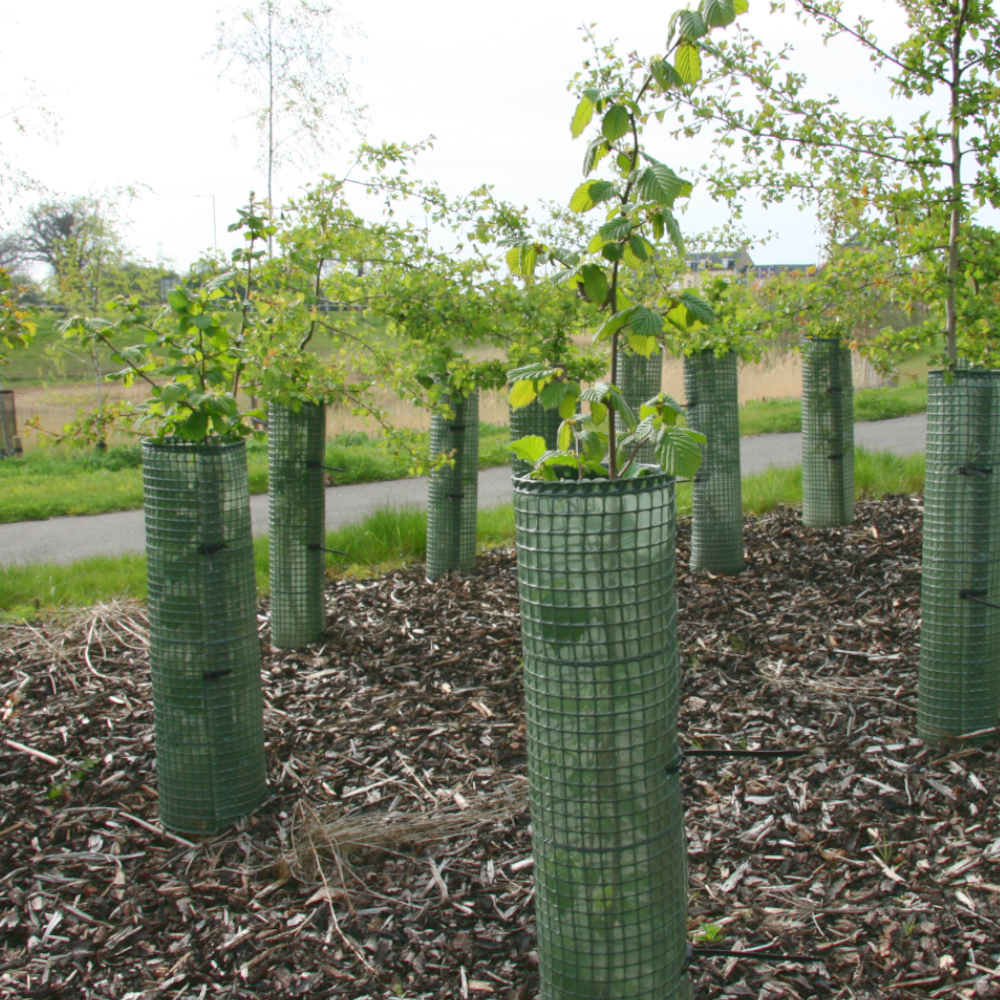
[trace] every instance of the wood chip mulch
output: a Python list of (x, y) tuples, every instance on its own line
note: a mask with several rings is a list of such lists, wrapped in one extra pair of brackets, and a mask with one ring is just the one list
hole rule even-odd
[[(198, 841), (162, 831), (158, 819), (145, 618), (139, 606), (97, 607), (72, 620), (8, 627), (0, 631), (0, 997), (103, 1000), (319, 997), (529, 999), (538, 991), (514, 554), (500, 549), (482, 556), (474, 574), (428, 585), (419, 566), (367, 582), (332, 582), (326, 642), (293, 654), (271, 650), (261, 607), (270, 798), (254, 815), (216, 839)], [(783, 961), (697, 954), (692, 969), (698, 998), (1000, 998), (1000, 765), (996, 749), (936, 751), (915, 740), (921, 521), (920, 497), (891, 497), (860, 504), (852, 527), (809, 532), (790, 509), (746, 522), (748, 570), (732, 578), (687, 573), (688, 525), (681, 524), (678, 567), (684, 683), (680, 730), (688, 749), (792, 748), (811, 751), (797, 760), (688, 756), (683, 769), (690, 859), (690, 934), (694, 946), (802, 957)]]

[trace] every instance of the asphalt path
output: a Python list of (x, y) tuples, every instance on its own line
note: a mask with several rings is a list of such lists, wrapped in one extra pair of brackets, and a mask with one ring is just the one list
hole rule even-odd
[[(143, 510), (137, 510), (85, 516), (65, 517), (0, 525), (0, 566), (30, 563), (70, 563), (87, 557), (142, 553), (144, 546)], [(327, 488), (326, 495), (326, 523), (329, 530), (361, 520), (369, 513), (384, 506), (427, 506), (427, 478), (415, 478)], [(855, 424), (855, 443), (871, 450), (887, 450), (901, 455), (919, 452), (925, 449), (926, 416), (921, 414), (889, 420)], [(794, 466), (801, 463), (801, 437), (800, 433), (758, 435), (741, 439), (741, 466), (743, 474), (760, 472), (770, 467)], [(479, 472), (478, 507), (487, 508), (512, 501), (510, 467), (497, 467)], [(267, 495), (251, 496), (253, 533), (266, 535), (268, 527)]]

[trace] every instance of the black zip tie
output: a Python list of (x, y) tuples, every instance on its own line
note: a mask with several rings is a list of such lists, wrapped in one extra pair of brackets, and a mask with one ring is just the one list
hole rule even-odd
[(210, 680), (216, 680), (233, 673), (232, 668), (226, 669), (203, 671), (202, 676), (203, 680), (209, 681)]
[(338, 554), (344, 556), (350, 556), (346, 551), (328, 548), (318, 544), (307, 544), (306, 548), (313, 551), (320, 551), (328, 553)]
[(988, 592), (984, 590), (961, 590), (959, 594), (960, 599), (966, 600), (991, 608), (1000, 610), (1000, 605), (984, 600), (983, 596)]
[(837, 454), (831, 454), (827, 456), (828, 459), (833, 460), (839, 459), (844, 457), (844, 453)]
[(987, 476), (991, 474), (993, 470), (992, 469), (979, 466), (969, 465), (964, 465), (959, 467), (959, 474), (966, 476)]
[(838, 387), (828, 387), (826, 391), (831, 394), (842, 394), (843, 389)]
[(464, 499), (464, 493), (449, 493), (445, 495), (447, 499)]
[(316, 468), (331, 472), (341, 473), (345, 473), (347, 470), (339, 468), (326, 466), (317, 461), (310, 461), (306, 463), (307, 467), (311, 469)]
[(197, 552), (202, 555), (211, 556), (227, 547), (227, 542), (219, 542), (217, 543), (210, 543), (199, 545), (197, 548)]

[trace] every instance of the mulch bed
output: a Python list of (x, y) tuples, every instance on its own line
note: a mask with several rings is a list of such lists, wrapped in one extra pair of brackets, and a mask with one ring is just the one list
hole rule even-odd
[[(419, 566), (366, 582), (338, 581), (330, 585), (330, 627), (325, 643), (294, 654), (271, 651), (261, 609), (270, 797), (253, 816), (221, 836), (198, 844), (159, 829), (145, 621), (140, 607), (99, 607), (72, 621), (6, 628), (0, 635), (0, 997), (189, 1000), (280, 997), (534, 998), (538, 987), (514, 554), (500, 549), (482, 556), (474, 574), (428, 585)], [(812, 957), (792, 961), (696, 956), (692, 969), (697, 997), (879, 998), (1000, 997), (1000, 832), (997, 749), (939, 752), (914, 739), (921, 523), (920, 498), (894, 497), (860, 504), (853, 527), (809, 532), (790, 509), (745, 523), (750, 566), (736, 578), (687, 574), (687, 525), (679, 533), (679, 594), (684, 682), (680, 730), (689, 748), (809, 748), (808, 757), (782, 760), (689, 756), (683, 766), (691, 878), (690, 929), (694, 946)]]

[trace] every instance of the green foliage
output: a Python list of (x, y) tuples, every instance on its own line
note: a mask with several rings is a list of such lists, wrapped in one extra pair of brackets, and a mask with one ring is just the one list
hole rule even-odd
[(6, 270), (0, 267), (0, 369), (7, 360), (3, 349), (26, 348), (36, 332), (35, 310), (23, 302), (26, 289), (22, 286), (16, 284)]
[[(995, 167), (1000, 150), (1000, 46), (1000, 17), (992, 0), (962, 0), (949, 4), (899, 3), (909, 33), (895, 46), (880, 44), (869, 16), (848, 17), (840, 0), (793, 0), (797, 16), (827, 41), (835, 36), (853, 39), (877, 69), (886, 71), (892, 92), (903, 99), (936, 99), (946, 114), (919, 113), (906, 122), (847, 115), (835, 95), (809, 94), (805, 73), (787, 69), (788, 50), (772, 53), (748, 32), (727, 47), (717, 75), (696, 93), (676, 91), (669, 107), (680, 115), (678, 133), (689, 137), (704, 128), (716, 129), (718, 163), (708, 171), (710, 190), (738, 214), (748, 198), (765, 205), (792, 199), (816, 209), (825, 232), (827, 264), (805, 283), (780, 282), (769, 291), (776, 318), (815, 332), (855, 339), (877, 364), (886, 364), (902, 350), (932, 343), (945, 330), (943, 363), (954, 364), (959, 356), (986, 364), (996, 364), (996, 287), (998, 234), (987, 227), (986, 209), (1000, 207), (1000, 175)], [(879, 323), (886, 304), (899, 308), (912, 319), (902, 330)]]
[[(611, 177), (585, 180), (570, 197), (570, 210), (582, 214), (601, 208), (603, 214), (582, 249), (567, 253), (542, 240), (529, 242), (523, 234), (499, 242), (508, 247), (532, 242), (538, 260), (557, 258), (564, 268), (556, 275), (606, 316), (594, 335), (595, 343), (610, 342), (612, 384), (600, 383), (576, 396), (591, 406), (589, 416), (565, 413), (559, 451), (540, 457), (536, 473), (550, 479), (571, 468), (579, 475), (620, 477), (640, 473), (633, 456), (641, 443), (654, 439), (658, 458), (672, 474), (691, 474), (701, 456), (695, 437), (676, 424), (678, 407), (663, 395), (648, 402), (649, 412), (637, 417), (629, 411), (615, 385), (619, 344), (648, 357), (667, 336), (684, 337), (694, 328), (714, 323), (713, 309), (691, 292), (656, 292), (649, 302), (640, 300), (644, 290), (641, 272), (658, 256), (658, 243), (667, 235), (678, 250), (683, 248), (674, 212), (676, 200), (689, 194), (692, 185), (647, 152), (642, 139), (651, 114), (649, 103), (659, 90), (683, 89), (701, 79), (701, 54), (712, 51), (702, 39), (714, 29), (730, 25), (738, 14), (734, 0), (703, 0), (697, 11), (678, 11), (671, 20), (668, 47), (673, 63), (658, 54), (646, 65), (634, 55), (621, 59), (611, 45), (599, 48), (576, 80), (578, 103), (571, 122), (571, 135), (580, 137), (597, 121), (598, 133), (590, 140), (584, 159), (585, 176), (604, 163)], [(530, 381), (544, 406), (552, 408), (567, 400), (565, 393), (552, 393), (552, 404), (540, 396), (545, 385), (571, 383), (563, 366), (551, 361), (510, 371), (508, 379)], [(618, 412), (628, 430), (625, 451), (620, 447), (609, 411)], [(526, 405), (528, 392), (515, 384), (511, 405)], [(518, 255), (518, 273), (525, 274), (527, 261)]]

